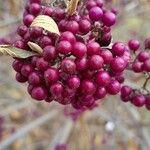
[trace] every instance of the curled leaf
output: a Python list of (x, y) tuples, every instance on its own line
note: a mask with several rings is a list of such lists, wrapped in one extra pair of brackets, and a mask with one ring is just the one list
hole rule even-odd
[(11, 56), (17, 58), (24, 58), (22, 59), (27, 58), (35, 55), (39, 55), (37, 53), (28, 51), (13, 47), (14, 46), (8, 45), (0, 45), (0, 55), (6, 55)]
[(71, 15), (69, 16), (74, 15), (72, 14), (76, 11), (79, 0), (71, 0), (69, 3), (67, 10), (68, 15)]
[(35, 52), (39, 53), (40, 55), (43, 51), (43, 50), (40, 46), (35, 43), (31, 42), (29, 42), (27, 43), (30, 48)]
[(60, 33), (58, 27), (56, 23), (51, 17), (44, 15), (40, 15), (35, 18), (30, 26), (31, 27), (40, 27), (52, 33), (56, 33), (56, 34), (60, 35)]

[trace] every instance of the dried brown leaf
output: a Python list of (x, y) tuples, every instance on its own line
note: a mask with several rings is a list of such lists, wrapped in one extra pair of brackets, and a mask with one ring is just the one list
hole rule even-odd
[(43, 50), (40, 46), (35, 43), (31, 42), (29, 42), (27, 43), (30, 48), (35, 52), (39, 53), (40, 55), (43, 51)]
[(37, 53), (28, 51), (13, 47), (14, 46), (8, 45), (0, 45), (0, 55), (6, 55), (18, 58), (27, 58), (31, 56), (38, 55)]
[(48, 31), (52, 33), (56, 33), (56, 34), (60, 35), (60, 33), (58, 27), (56, 23), (51, 17), (44, 15), (40, 15), (36, 17), (33, 21), (30, 27), (39, 27), (43, 28)]
[(71, 0), (69, 3), (67, 10), (68, 15), (71, 15), (69, 16), (74, 15), (72, 14), (76, 11), (79, 0)]

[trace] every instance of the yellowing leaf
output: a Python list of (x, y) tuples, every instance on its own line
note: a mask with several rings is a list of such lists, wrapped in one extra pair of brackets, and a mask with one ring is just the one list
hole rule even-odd
[(56, 33), (56, 34), (60, 35), (60, 33), (58, 27), (56, 23), (51, 17), (44, 15), (40, 15), (35, 18), (30, 26), (31, 27), (40, 27), (52, 33)]
[(8, 45), (0, 45), (0, 55), (6, 55), (18, 58), (27, 58), (31, 56), (38, 55), (37, 53), (32, 52), (28, 51), (13, 47), (14, 46)]
[(71, 0), (68, 6), (67, 11), (68, 15), (71, 15), (69, 16), (74, 15), (72, 14), (76, 11), (79, 0)]
[(30, 48), (34, 51), (41, 54), (43, 51), (43, 50), (40, 46), (35, 43), (31, 42), (29, 42), (27, 43)]

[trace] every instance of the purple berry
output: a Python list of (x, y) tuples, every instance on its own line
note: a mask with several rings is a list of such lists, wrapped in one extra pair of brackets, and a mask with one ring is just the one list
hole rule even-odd
[(109, 84), (111, 79), (109, 74), (107, 74), (109, 73), (105, 71), (101, 71), (97, 73), (96, 78), (96, 82), (98, 85), (99, 86), (104, 86), (104, 87), (108, 85)]
[(103, 12), (102, 9), (96, 6), (92, 8), (91, 8), (89, 12), (89, 16), (91, 20), (95, 21), (99, 21), (103, 16)]
[(46, 89), (42, 87), (34, 87), (32, 91), (31, 96), (32, 98), (38, 100), (39, 101), (43, 100), (47, 98), (48, 94)]
[(139, 49), (140, 45), (139, 41), (134, 39), (132, 40), (130, 40), (128, 44), (129, 48), (134, 51), (137, 51)]

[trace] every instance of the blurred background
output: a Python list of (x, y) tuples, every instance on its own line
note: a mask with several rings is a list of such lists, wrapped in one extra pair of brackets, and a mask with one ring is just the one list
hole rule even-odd
[[(64, 107), (54, 103), (49, 104), (45, 102), (41, 103), (32, 100), (27, 93), (26, 85), (17, 83), (15, 80), (15, 74), (11, 67), (12, 59), (8, 57), (0, 57), (0, 149), (9, 150), (88, 150), (150, 150), (150, 117), (149, 113), (145, 108), (141, 109), (137, 109), (129, 104), (125, 104), (120, 101), (119, 96), (106, 98), (97, 108), (83, 113), (79, 111), (73, 110), (70, 106)], [(111, 0), (113, 1), (109, 7), (115, 6), (119, 11), (117, 24), (114, 28), (113, 39), (125, 42), (132, 38), (139, 39), (142, 43), (146, 37), (150, 37), (150, 0)], [(17, 27), (21, 22), (25, 0), (0, 0), (0, 43), (13, 43), (15, 39), (17, 39), (16, 31)], [(142, 77), (128, 72), (126, 76), (126, 83), (141, 87)]]

